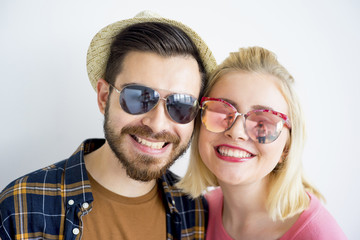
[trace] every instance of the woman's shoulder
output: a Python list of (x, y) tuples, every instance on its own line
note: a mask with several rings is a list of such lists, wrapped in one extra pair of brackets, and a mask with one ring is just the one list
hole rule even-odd
[(309, 207), (303, 212), (295, 223), (285, 235), (281, 239), (295, 239), (299, 240), (306, 239), (317, 239), (321, 240), (330, 239), (347, 239), (344, 233), (334, 218), (327, 209), (323, 206), (318, 198), (312, 194), (309, 193), (310, 203)]
[(222, 191), (220, 187), (218, 187), (210, 191), (205, 194), (205, 197), (209, 204), (215, 204), (220, 202), (220, 200), (222, 204), (223, 195)]
[(207, 199), (209, 207), (209, 219), (206, 236), (207, 235), (206, 239), (216, 239), (229, 240), (233, 239), (229, 236), (224, 228), (222, 221), (223, 198), (223, 194), (220, 187), (218, 187), (211, 191), (206, 194), (205, 195), (206, 200)]
[(205, 197), (208, 203), (209, 209), (209, 214), (210, 218), (213, 217), (217, 218), (218, 217), (222, 215), (223, 201), (223, 195), (222, 191), (220, 187), (218, 187), (209, 192), (205, 194)]

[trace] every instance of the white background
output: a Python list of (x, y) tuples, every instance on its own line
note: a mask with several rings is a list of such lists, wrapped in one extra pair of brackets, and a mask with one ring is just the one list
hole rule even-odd
[[(234, 51), (241, 47), (259, 45), (274, 51), (281, 62), (295, 78), (297, 90), (301, 98), (307, 119), (308, 139), (304, 156), (304, 163), (306, 174), (327, 198), (326, 207), (335, 217), (350, 239), (360, 239), (360, 186), (359, 162), (360, 118), (359, 110), (360, 98), (360, 30), (360, 2), (353, 0), (260, 1), (196, 1), (192, 0), (174, 1), (107, 1), (71, 0), (67, 1), (37, 0), (28, 1), (2, 0), (0, 4), (0, 96), (1, 108), (0, 127), (0, 189), (4, 188), (10, 181), (24, 174), (68, 157), (85, 138), (103, 137), (102, 126), (103, 118), (97, 108), (96, 95), (88, 80), (86, 70), (86, 54), (89, 43), (98, 30), (110, 23), (132, 17), (142, 10), (149, 9), (169, 18), (182, 21), (198, 32), (211, 48), (218, 62), (222, 61), (230, 51)], [(189, 156), (185, 156), (174, 165), (173, 170), (182, 176), (185, 171)]]

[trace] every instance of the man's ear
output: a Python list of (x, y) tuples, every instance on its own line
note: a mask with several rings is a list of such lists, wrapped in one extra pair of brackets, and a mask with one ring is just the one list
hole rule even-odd
[(109, 84), (103, 79), (99, 79), (97, 83), (97, 88), (96, 86), (97, 94), (97, 98), (99, 109), (102, 114), (105, 114), (105, 110), (109, 95)]

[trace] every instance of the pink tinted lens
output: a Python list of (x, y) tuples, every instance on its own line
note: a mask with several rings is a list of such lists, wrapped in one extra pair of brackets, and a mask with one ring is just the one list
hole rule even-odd
[(278, 116), (275, 115), (269, 112), (253, 112), (247, 116), (246, 121), (246, 130), (248, 135), (253, 141), (257, 141), (259, 143), (270, 143), (277, 139), (282, 129), (284, 124), (284, 120)]
[(217, 133), (222, 132), (229, 128), (231, 126), (235, 119), (235, 114), (236, 112), (234, 110), (224, 103), (217, 101), (207, 101), (203, 103), (203, 104), (201, 116), (202, 122), (206, 128), (209, 131)]

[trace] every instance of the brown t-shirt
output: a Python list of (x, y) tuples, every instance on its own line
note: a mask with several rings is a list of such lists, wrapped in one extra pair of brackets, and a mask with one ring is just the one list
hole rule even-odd
[(166, 216), (161, 194), (156, 184), (152, 190), (144, 196), (131, 198), (122, 196), (108, 190), (97, 182), (88, 173), (94, 199), (91, 211), (86, 215), (82, 217), (83, 225), (83, 240), (115, 239), (120, 240), (125, 239), (129, 240), (138, 239), (166, 239)]

